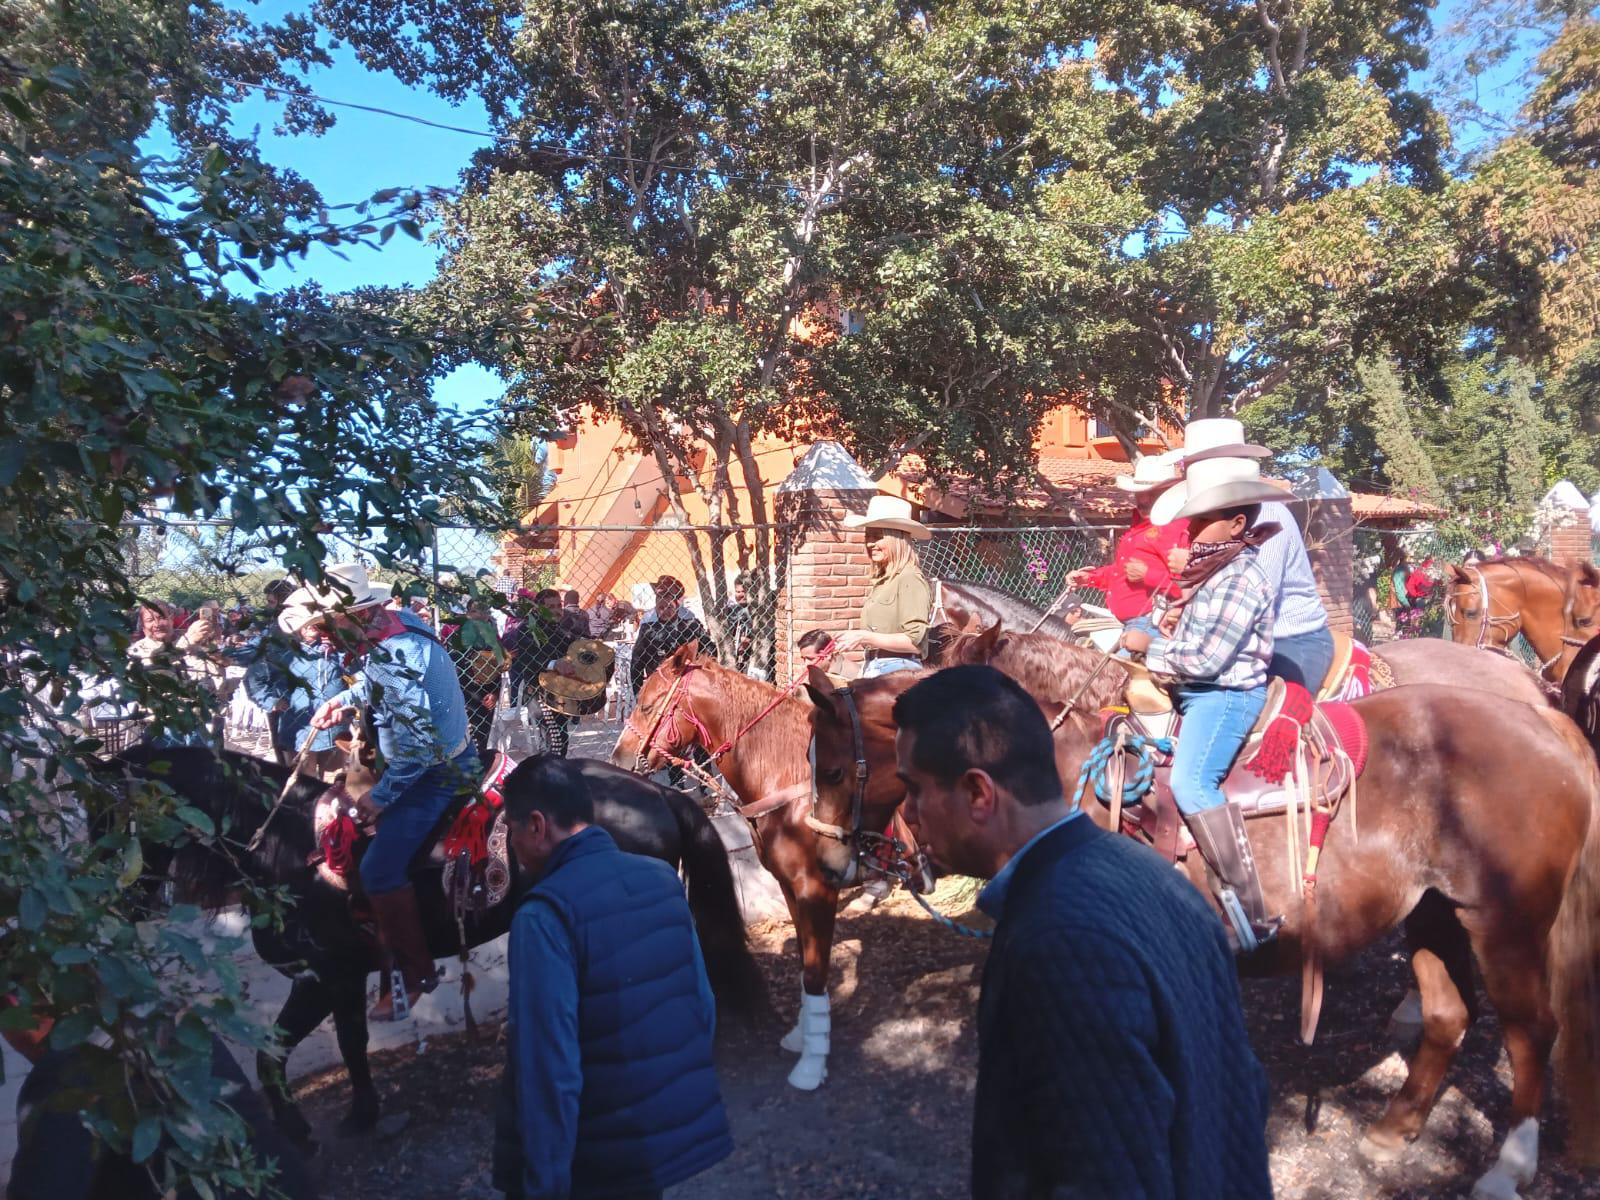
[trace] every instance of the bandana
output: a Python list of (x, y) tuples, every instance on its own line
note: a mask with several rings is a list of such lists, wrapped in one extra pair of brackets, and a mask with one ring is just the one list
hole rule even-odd
[(1175, 581), (1181, 586), (1181, 596), (1169, 606), (1160, 623), (1160, 630), (1169, 637), (1174, 632), (1183, 609), (1193, 596), (1208, 579), (1248, 549), (1256, 549), (1282, 530), (1277, 522), (1265, 522), (1247, 530), (1238, 538), (1216, 543), (1193, 543), (1189, 548), (1189, 559)]

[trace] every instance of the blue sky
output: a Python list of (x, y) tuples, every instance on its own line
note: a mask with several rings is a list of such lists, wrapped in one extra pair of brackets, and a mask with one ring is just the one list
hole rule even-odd
[[(488, 139), (419, 125), (374, 113), (335, 108), (336, 125), (321, 137), (281, 137), (273, 131), (283, 106), (256, 96), (237, 106), (237, 125), (241, 131), (259, 128), (267, 160), (292, 168), (314, 182), (330, 205), (358, 201), (386, 187), (454, 186), (472, 154)], [(380, 250), (345, 250), (346, 258), (319, 246), (297, 269), (283, 264), (264, 275), (265, 286), (280, 287), (311, 278), (333, 292), (361, 285), (423, 285), (434, 273), (438, 251), (430, 244), (398, 235)], [(387, 75), (367, 71), (346, 48), (335, 52), (335, 65), (314, 71), (305, 82), (309, 90), (333, 100), (353, 101), (473, 129), (487, 130), (488, 118), (476, 101), (454, 106), (429, 92), (410, 88)], [(436, 394), (451, 407), (468, 411), (499, 398), (504, 387), (493, 374), (475, 366), (458, 370), (440, 384)], [(1483, 100), (1491, 107), (1510, 113), (1520, 104), (1527, 76), (1526, 59), (1508, 64), (1492, 78), (1485, 78)], [(257, 19), (272, 19), (305, 6), (296, 0), (230, 1)], [(1443, 29), (1467, 0), (1444, 0), (1435, 14), (1435, 29)], [(1425, 87), (1432, 81), (1426, 73), (1417, 82)], [(1461, 131), (1470, 145), (1471, 131)]]

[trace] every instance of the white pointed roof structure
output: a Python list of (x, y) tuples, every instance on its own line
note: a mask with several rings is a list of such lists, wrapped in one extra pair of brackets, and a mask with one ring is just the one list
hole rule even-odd
[(779, 494), (803, 491), (878, 491), (878, 485), (861, 467), (843, 446), (834, 441), (821, 441), (814, 444), (777, 488)]

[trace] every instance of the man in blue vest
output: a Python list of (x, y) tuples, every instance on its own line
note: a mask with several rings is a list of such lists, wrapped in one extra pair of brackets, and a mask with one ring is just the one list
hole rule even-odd
[(593, 803), (580, 769), (566, 760), (541, 754), (520, 764), (505, 780), (504, 801), (510, 846), (534, 882), (513, 918), (510, 933), (509, 1064), (495, 1130), (494, 1179), (512, 1200), (644, 1200), (705, 1170), (731, 1153), (732, 1141), (712, 1060), (714, 1002), (681, 881), (665, 862), (622, 852), (607, 832), (593, 824)]

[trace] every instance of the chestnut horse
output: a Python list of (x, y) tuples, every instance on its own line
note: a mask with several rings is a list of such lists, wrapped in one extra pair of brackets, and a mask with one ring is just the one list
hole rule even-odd
[(787, 1081), (801, 1090), (815, 1090), (825, 1079), (830, 1039), (826, 984), (840, 887), (819, 866), (819, 837), (806, 822), (811, 813), (811, 786), (807, 751), (811, 734), (811, 708), (804, 700), (725, 667), (691, 643), (674, 652), (645, 682), (611, 756), (614, 764), (636, 770), (657, 770), (673, 761), (686, 762), (694, 746), (712, 756), (719, 771), (738, 798), (761, 863), (777, 879), (792, 918), (802, 961), (801, 1020), (782, 1041), (784, 1049), (802, 1054)]
[[(1362, 1142), (1370, 1156), (1392, 1158), (1420, 1133), (1476, 1008), (1472, 982), (1474, 959), (1499, 1018), (1513, 1074), (1511, 1132), (1476, 1194), (1504, 1198), (1533, 1178), (1549, 1057), (1560, 1032), (1571, 1123), (1569, 1150), (1582, 1162), (1600, 1161), (1600, 810), (1600, 768), (1571, 720), (1551, 709), (1506, 702), (1483, 691), (1419, 686), (1387, 690), (1355, 702), (1369, 735), (1369, 756), (1359, 787), (1359, 827), (1348, 817), (1334, 821), (1321, 858), (1315, 923), (1302, 923), (1298, 880), (1287, 880), (1289, 849), (1283, 821), (1252, 821), (1249, 829), (1270, 906), (1287, 917), (1279, 936), (1247, 963), (1252, 974), (1299, 971), (1302, 948), (1312, 944), (1322, 962), (1339, 962), (1405, 923), (1424, 1012), (1423, 1034), (1404, 1084)], [(814, 705), (816, 818), (854, 832), (880, 828), (899, 792), (887, 782), (895, 772), (893, 701), (921, 676), (904, 673), (852, 683), (845, 697), (819, 675), (807, 684)], [(1024, 683), (1054, 718), (1072, 700), (1057, 731), (1058, 759), (1069, 782), (1100, 737), (1100, 708), (1119, 702), (1126, 677), (1120, 666), (1091, 650), (1041, 642), (1029, 647)], [(858, 847), (832, 840), (822, 847), (824, 865), (841, 879), (853, 872)], [(1192, 882), (1205, 891), (1204, 865), (1192, 854), (1186, 864)], [(1111, 823), (1105, 807), (1093, 802), (1084, 811), (1103, 825)]]
[(1600, 630), (1600, 571), (1587, 562), (1569, 568), (1539, 557), (1511, 557), (1467, 565), (1450, 565), (1446, 573), (1446, 613), (1453, 641), (1510, 655), (1510, 645), (1520, 633), (1539, 658), (1539, 674), (1553, 684), (1560, 684), (1579, 648)]

